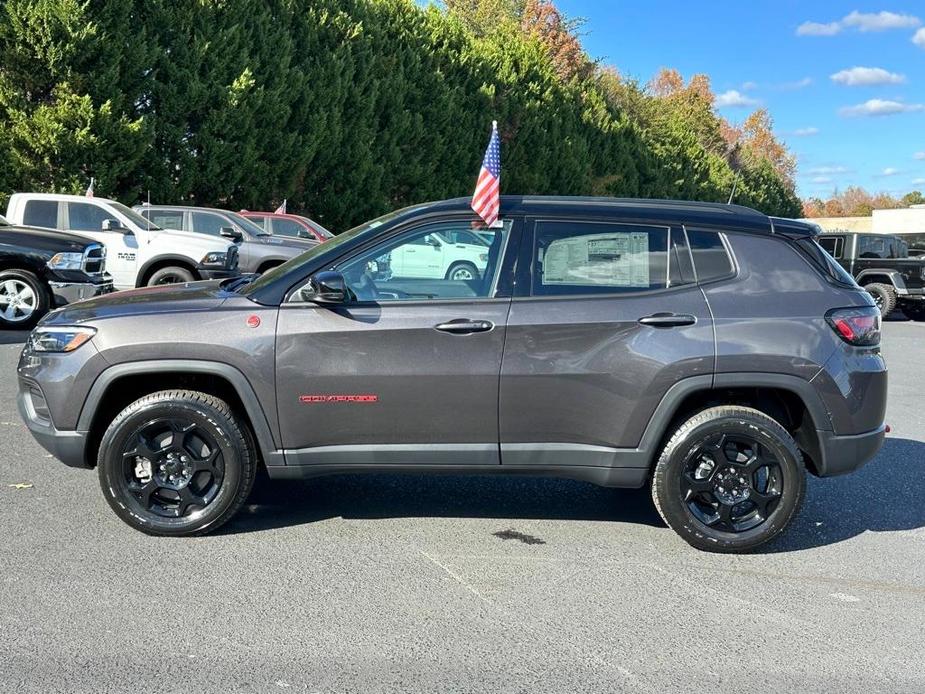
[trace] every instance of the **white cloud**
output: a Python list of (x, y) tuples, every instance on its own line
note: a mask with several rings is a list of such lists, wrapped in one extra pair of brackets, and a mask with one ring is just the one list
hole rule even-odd
[(832, 178), (825, 176), (818, 176), (811, 179), (811, 183), (819, 185), (826, 185), (832, 183)]
[(799, 36), (831, 36), (839, 33), (842, 28), (840, 22), (834, 22), (826, 24), (806, 21), (797, 27), (796, 34)]
[(721, 94), (716, 97), (716, 104), (718, 108), (729, 107), (740, 108), (756, 106), (761, 102), (757, 100), (749, 97), (736, 90), (730, 90)]
[(914, 159), (919, 160), (925, 160), (925, 151), (920, 151), (922, 152), (917, 152), (913, 155)]
[(879, 175), (885, 177), (894, 176), (902, 172), (898, 169), (893, 167), (888, 167), (884, 169)]
[(792, 133), (794, 136), (801, 137), (813, 136), (819, 134), (820, 130), (816, 127), (807, 127), (803, 128), (799, 128), (793, 131)]
[(811, 168), (809, 171), (810, 174), (821, 175), (825, 175), (849, 173), (851, 170), (844, 166), (837, 165), (833, 166), (822, 166)]
[(840, 109), (839, 113), (843, 116), (852, 117), (884, 116), (904, 113), (919, 112), (925, 110), (925, 105), (921, 104), (908, 104), (897, 101), (877, 99), (872, 99), (860, 104)]
[(796, 34), (800, 36), (833, 36), (847, 29), (855, 29), (861, 32), (876, 32), (897, 29), (906, 29), (918, 27), (922, 22), (918, 17), (911, 15), (882, 11), (878, 13), (863, 13), (854, 11), (839, 20), (827, 23), (805, 22), (797, 27)]
[(758, 84), (753, 81), (746, 81), (741, 85), (741, 89), (745, 91), (749, 91), (754, 90), (758, 88)]
[(916, 178), (911, 181), (912, 186), (913, 185), (925, 185), (925, 178)]
[(872, 67), (855, 67), (839, 71), (831, 75), (830, 79), (834, 82), (847, 86), (868, 86), (892, 84), (899, 84), (905, 82), (905, 76), (898, 73), (892, 73), (882, 68)]
[(925, 28), (920, 28), (913, 36), (912, 41), (914, 44), (922, 48), (925, 48)]

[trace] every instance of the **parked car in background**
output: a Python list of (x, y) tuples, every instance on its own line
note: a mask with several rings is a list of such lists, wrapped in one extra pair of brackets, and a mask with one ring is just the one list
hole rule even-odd
[(239, 267), (242, 273), (262, 273), (317, 245), (316, 240), (287, 237), (276, 237), (240, 214), (231, 211), (215, 208), (172, 205), (145, 205), (135, 205), (135, 211), (159, 226), (215, 236), (227, 236), (235, 239), (239, 250)]
[[(615, 487), (651, 487), (654, 502), (666, 523), (696, 548), (727, 552), (751, 550), (779, 535), (802, 505), (806, 469), (822, 477), (852, 472), (874, 456), (884, 440), (887, 373), (880, 351), (880, 314), (867, 293), (815, 243), (815, 228), (734, 205), (612, 199), (501, 197), (500, 228), (481, 229), (491, 240), (479, 278), (375, 276), (368, 270), (381, 258), (479, 227), (466, 198), (410, 207), (362, 225), (261, 276), (103, 297), (55, 313), (34, 332), (22, 354), (18, 371), (20, 411), (37, 441), (67, 464), (97, 469), (102, 492), (116, 515), (136, 529), (156, 535), (188, 535), (214, 530), (230, 519), (247, 499), (259, 465), (278, 480), (370, 471), (559, 476)], [(448, 242), (445, 250), (468, 263), (469, 251)]]
[(275, 236), (279, 236), (314, 239), (320, 243), (333, 238), (334, 234), (315, 221), (307, 217), (295, 214), (241, 210), (241, 214)]
[(896, 232), (894, 235), (901, 239), (907, 244), (909, 257), (917, 257), (915, 258), (925, 257), (925, 232)]
[(11, 225), (0, 215), (0, 328), (31, 328), (49, 309), (114, 291), (112, 279), (106, 272), (106, 252), (104, 246), (77, 235), (49, 230), (28, 229)]
[(909, 241), (918, 244), (917, 239), (911, 238), (907, 241), (904, 235), (853, 233), (825, 233), (819, 237), (819, 244), (852, 275), (861, 286), (871, 294), (884, 318), (898, 307), (912, 320), (925, 320), (925, 257), (909, 255)]
[(489, 244), (484, 237), (466, 229), (453, 229), (433, 233), (392, 250), (386, 259), (393, 278), (445, 279), (458, 280), (478, 280), (483, 276), (488, 259)]
[(7, 218), (12, 224), (72, 232), (99, 242), (106, 248), (107, 268), (117, 289), (238, 276), (238, 249), (229, 239), (204, 237), (198, 234), (160, 228), (119, 202), (103, 198), (60, 194), (14, 193), (8, 202)]

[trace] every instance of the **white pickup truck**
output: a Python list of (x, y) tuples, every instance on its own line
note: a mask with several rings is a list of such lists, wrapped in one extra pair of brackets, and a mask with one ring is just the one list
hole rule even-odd
[(235, 244), (222, 238), (177, 230), (162, 229), (119, 202), (103, 198), (58, 194), (14, 193), (9, 200), (6, 217), (12, 224), (67, 231), (91, 238), (106, 246), (107, 269), (117, 289), (221, 278), (237, 275), (238, 250)]

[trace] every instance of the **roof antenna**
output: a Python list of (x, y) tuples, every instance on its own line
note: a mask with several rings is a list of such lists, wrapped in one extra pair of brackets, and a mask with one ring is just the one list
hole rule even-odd
[(737, 139), (728, 149), (726, 153), (726, 158), (730, 167), (734, 172), (734, 176), (733, 185), (727, 203), (729, 205), (733, 204), (741, 169), (741, 162), (739, 158), (740, 143)]
[(735, 174), (732, 189), (729, 197), (727, 203), (729, 205), (733, 204), (734, 197), (736, 192), (737, 184), (739, 177), (739, 171), (736, 171)]

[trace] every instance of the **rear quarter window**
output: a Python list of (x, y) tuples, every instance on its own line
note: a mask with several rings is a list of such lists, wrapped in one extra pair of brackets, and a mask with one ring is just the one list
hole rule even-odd
[[(810, 237), (801, 237), (792, 242), (803, 256), (807, 258), (813, 266), (829, 279), (837, 283), (850, 286), (855, 284), (853, 277), (844, 269), (820, 243), (817, 239)], [(833, 239), (820, 239), (827, 242)]]

